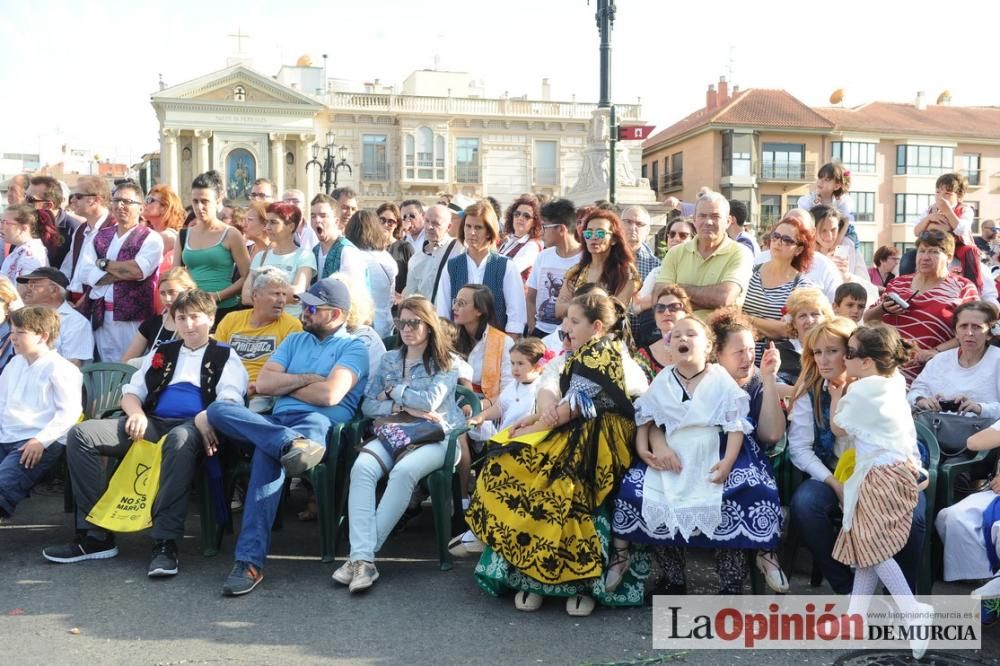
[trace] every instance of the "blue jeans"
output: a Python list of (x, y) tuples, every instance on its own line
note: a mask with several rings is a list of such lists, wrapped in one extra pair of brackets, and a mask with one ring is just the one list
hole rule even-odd
[(254, 413), (245, 407), (228, 401), (215, 401), (207, 410), (208, 421), (220, 436), (240, 446), (253, 449), (250, 478), (245, 500), (242, 526), (237, 543), (235, 559), (251, 563), (259, 568), (263, 568), (270, 544), (271, 531), (284, 486), (285, 474), (279, 459), (294, 440), (301, 438), (309, 439), (325, 445), (331, 423), (327, 417), (317, 412), (286, 412), (275, 415), (262, 415)]
[[(829, 485), (810, 478), (805, 480), (796, 490), (792, 498), (790, 507), (791, 519), (800, 539), (811, 552), (813, 559), (819, 566), (824, 577), (838, 594), (849, 594), (853, 586), (853, 574), (850, 568), (832, 557), (833, 546), (840, 531), (843, 514), (835, 493)], [(894, 557), (902, 570), (911, 589), (916, 591), (916, 584), (919, 574), (926, 535), (926, 499), (921, 491), (914, 513), (909, 539), (902, 549)]]
[(12, 515), (17, 504), (26, 497), (31, 489), (48, 470), (53, 465), (57, 462), (64, 449), (64, 445), (59, 442), (54, 442), (46, 448), (39, 462), (32, 469), (26, 469), (20, 462), (21, 453), (18, 449), (29, 440), (22, 440), (15, 442), (0, 442), (0, 508), (9, 515)]

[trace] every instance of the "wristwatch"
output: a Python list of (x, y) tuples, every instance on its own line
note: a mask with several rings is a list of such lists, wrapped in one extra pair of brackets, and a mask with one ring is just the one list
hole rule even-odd
[(107, 258), (103, 258), (96, 261), (96, 265), (101, 271), (106, 271), (107, 267), (110, 262)]

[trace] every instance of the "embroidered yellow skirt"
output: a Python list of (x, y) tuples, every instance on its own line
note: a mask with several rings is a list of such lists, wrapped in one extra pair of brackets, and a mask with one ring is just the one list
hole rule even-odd
[[(522, 573), (542, 583), (555, 584), (596, 578), (602, 575), (604, 566), (601, 544), (593, 520), (594, 511), (614, 489), (630, 463), (630, 450), (635, 430), (635, 423), (615, 413), (606, 413), (593, 420), (584, 421), (576, 437), (573, 430), (548, 431), (512, 438), (506, 429), (490, 441), (487, 459), (481, 471), (466, 519), (474, 534)], [(591, 485), (574, 478), (573, 470), (590, 455), (595, 455), (595, 472)]]

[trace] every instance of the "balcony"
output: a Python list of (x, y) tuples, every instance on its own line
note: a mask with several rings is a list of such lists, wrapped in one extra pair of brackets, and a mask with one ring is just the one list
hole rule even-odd
[(556, 168), (542, 167), (535, 167), (533, 170), (533, 184), (541, 186), (553, 186), (558, 184), (558, 171)]
[(758, 177), (761, 181), (784, 182), (810, 182), (815, 179), (816, 167), (815, 162), (803, 162), (793, 163), (760, 161), (758, 168)]
[(964, 172), (966, 176), (969, 187), (978, 187), (982, 185), (981, 170), (977, 169), (975, 170), (965, 170)]
[(661, 193), (667, 193), (679, 190), (683, 188), (683, 169), (663, 175)]
[(390, 164), (381, 162), (379, 163), (369, 164), (363, 163), (361, 169), (361, 180), (366, 181), (390, 181)]
[[(332, 111), (357, 111), (370, 112), (470, 116), (521, 116), (557, 120), (565, 119), (590, 120), (593, 111), (597, 109), (597, 105), (592, 103), (541, 101), (514, 99), (487, 99), (452, 97), (435, 97), (393, 94), (378, 94), (343, 92), (335, 92), (323, 97)], [(640, 105), (628, 104), (616, 104), (618, 122), (642, 120)]]
[(455, 165), (455, 180), (459, 183), (480, 183), (480, 166), (477, 164), (460, 163)]

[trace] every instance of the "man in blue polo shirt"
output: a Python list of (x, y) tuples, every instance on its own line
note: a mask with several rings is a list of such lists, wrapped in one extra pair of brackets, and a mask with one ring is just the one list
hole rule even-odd
[[(332, 422), (347, 422), (353, 417), (361, 401), (368, 374), (368, 352), (363, 340), (349, 335), (344, 324), (352, 303), (347, 285), (334, 278), (325, 278), (301, 295), (303, 332), (293, 334), (285, 339), (261, 370), (257, 380), (257, 393), (278, 396), (271, 415), (256, 414), (241, 405), (217, 402), (208, 408), (208, 422), (218, 434), (239, 445), (254, 448), (241, 532), (237, 541), (234, 567), (223, 584), (223, 596), (236, 596), (250, 593), (262, 579), (262, 569), (269, 549), (271, 532), (286, 476), (300, 475), (320, 462), (325, 452), (326, 436)], [(206, 455), (215, 454), (217, 441), (206, 441)]]

